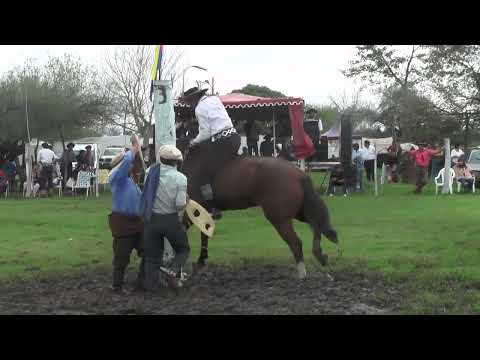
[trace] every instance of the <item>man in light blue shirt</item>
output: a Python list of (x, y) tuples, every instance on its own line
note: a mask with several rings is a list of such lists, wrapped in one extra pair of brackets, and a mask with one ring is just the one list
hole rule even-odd
[(355, 187), (357, 191), (362, 191), (363, 187), (363, 183), (362, 179), (363, 175), (364, 162), (365, 150), (359, 148), (359, 144), (355, 143), (354, 145), (353, 143), (352, 154), (352, 162), (355, 168), (356, 180), (356, 185)]
[(139, 205), (141, 196), (141, 192), (137, 185), (132, 178), (134, 170), (142, 166), (140, 157), (137, 155), (140, 150), (140, 146), (135, 136), (132, 140), (132, 147), (127, 151), (120, 154), (112, 161), (113, 168), (109, 175), (109, 181), (112, 192), (112, 212), (109, 216), (109, 224), (113, 238), (113, 250), (114, 254), (113, 265), (113, 282), (112, 289), (116, 292), (122, 292), (125, 271), (130, 261), (130, 255), (135, 248), (138, 255), (142, 257), (137, 280), (137, 288), (143, 287), (144, 277), (144, 267), (142, 239), (143, 227), (143, 223), (139, 211)]
[[(170, 287), (177, 288), (180, 283), (178, 278), (181, 277), (181, 270), (188, 258), (190, 250), (186, 232), (179, 219), (179, 212), (185, 208), (187, 201), (187, 178), (177, 170), (177, 164), (183, 160), (181, 152), (174, 145), (164, 145), (159, 150), (160, 164), (156, 164), (150, 168), (145, 184), (140, 205), (145, 224), (144, 236), (145, 242), (145, 285), (148, 290), (156, 290), (159, 285), (159, 269), (163, 272)], [(164, 241), (165, 236), (167, 238), (175, 252), (175, 256), (173, 260), (171, 269), (162, 268)]]

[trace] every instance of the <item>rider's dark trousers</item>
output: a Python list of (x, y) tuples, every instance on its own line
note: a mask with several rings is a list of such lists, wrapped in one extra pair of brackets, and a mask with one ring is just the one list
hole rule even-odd
[(236, 156), (240, 147), (241, 139), (238, 134), (234, 134), (227, 138), (223, 138), (214, 142), (209, 141), (198, 145), (201, 146), (205, 146), (206, 150), (201, 152), (197, 161), (203, 165), (198, 167), (196, 173), (192, 174), (190, 179), (192, 192), (191, 197), (194, 200), (207, 206), (207, 211), (211, 206), (203, 197), (200, 188), (204, 185), (208, 184), (212, 185), (214, 176), (224, 165), (228, 161)]

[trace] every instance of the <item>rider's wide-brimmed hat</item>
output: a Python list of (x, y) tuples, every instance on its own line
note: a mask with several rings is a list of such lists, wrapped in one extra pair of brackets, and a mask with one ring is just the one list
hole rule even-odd
[(206, 93), (208, 89), (201, 89), (197, 87), (193, 87), (184, 92), (181, 97), (182, 100), (186, 100), (196, 95), (200, 94), (202, 95)]
[(182, 161), (183, 159), (182, 153), (179, 149), (172, 145), (164, 145), (160, 147), (159, 152), (159, 157), (168, 160), (173, 160)]

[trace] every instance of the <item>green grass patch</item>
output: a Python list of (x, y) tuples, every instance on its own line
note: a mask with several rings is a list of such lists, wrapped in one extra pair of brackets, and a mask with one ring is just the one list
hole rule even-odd
[[(330, 256), (332, 271), (362, 272), (376, 274), (404, 288), (403, 311), (410, 313), (480, 313), (480, 221), (478, 223), (480, 196), (470, 194), (456, 194), (452, 196), (435, 196), (433, 186), (428, 186), (422, 196), (413, 195), (413, 186), (398, 184), (380, 188), (380, 196), (374, 198), (372, 185), (367, 185), (364, 194), (354, 194), (346, 198), (342, 196), (323, 197), (330, 209), (332, 222), (338, 232), (343, 255), (338, 258), (335, 245), (323, 240), (323, 247)], [(111, 200), (107, 194), (98, 199), (57, 198), (26, 200), (0, 200), (0, 280), (26, 279), (37, 276), (80, 271), (110, 266), (112, 258), (111, 237), (107, 221)], [(251, 262), (284, 264), (293, 267), (293, 258), (286, 244), (264, 217), (260, 208), (227, 212), (217, 225), (216, 235), (210, 242), (209, 260), (214, 263), (233, 265)], [(302, 240), (308, 270), (319, 266), (311, 254), (312, 236), (309, 226), (296, 222), (295, 227)], [(189, 236), (192, 252), (190, 261), (196, 260), (200, 246), (198, 229), (190, 229)], [(321, 175), (313, 174), (316, 186), (320, 185)]]

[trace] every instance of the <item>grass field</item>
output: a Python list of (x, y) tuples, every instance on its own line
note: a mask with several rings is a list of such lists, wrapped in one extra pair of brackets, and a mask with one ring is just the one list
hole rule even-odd
[[(479, 214), (480, 196), (470, 194), (459, 194), (435, 197), (432, 186), (427, 188), (424, 196), (413, 196), (411, 185), (387, 185), (376, 199), (371, 193), (347, 197), (324, 198), (331, 212), (332, 222), (339, 234), (343, 255), (338, 258), (335, 245), (324, 241), (323, 245), (330, 258), (332, 272), (345, 271), (379, 275), (405, 289), (405, 298), (401, 299), (405, 313), (480, 313), (480, 229)], [(11, 280), (36, 276), (47, 276), (52, 273), (66, 272), (111, 266), (111, 237), (107, 222), (111, 199), (107, 194), (98, 199), (58, 198), (27, 200), (0, 200), (0, 280)], [(218, 224), (215, 237), (210, 241), (209, 261), (213, 263), (237, 264), (246, 262), (279, 263), (292, 267), (292, 276), (295, 276), (292, 256), (286, 245), (263, 216), (260, 209), (250, 209), (244, 211), (228, 212)], [(319, 267), (311, 254), (312, 234), (306, 225), (297, 222), (296, 228), (303, 242), (307, 271)], [(193, 260), (197, 259), (199, 247), (199, 232), (193, 228), (189, 234)]]

